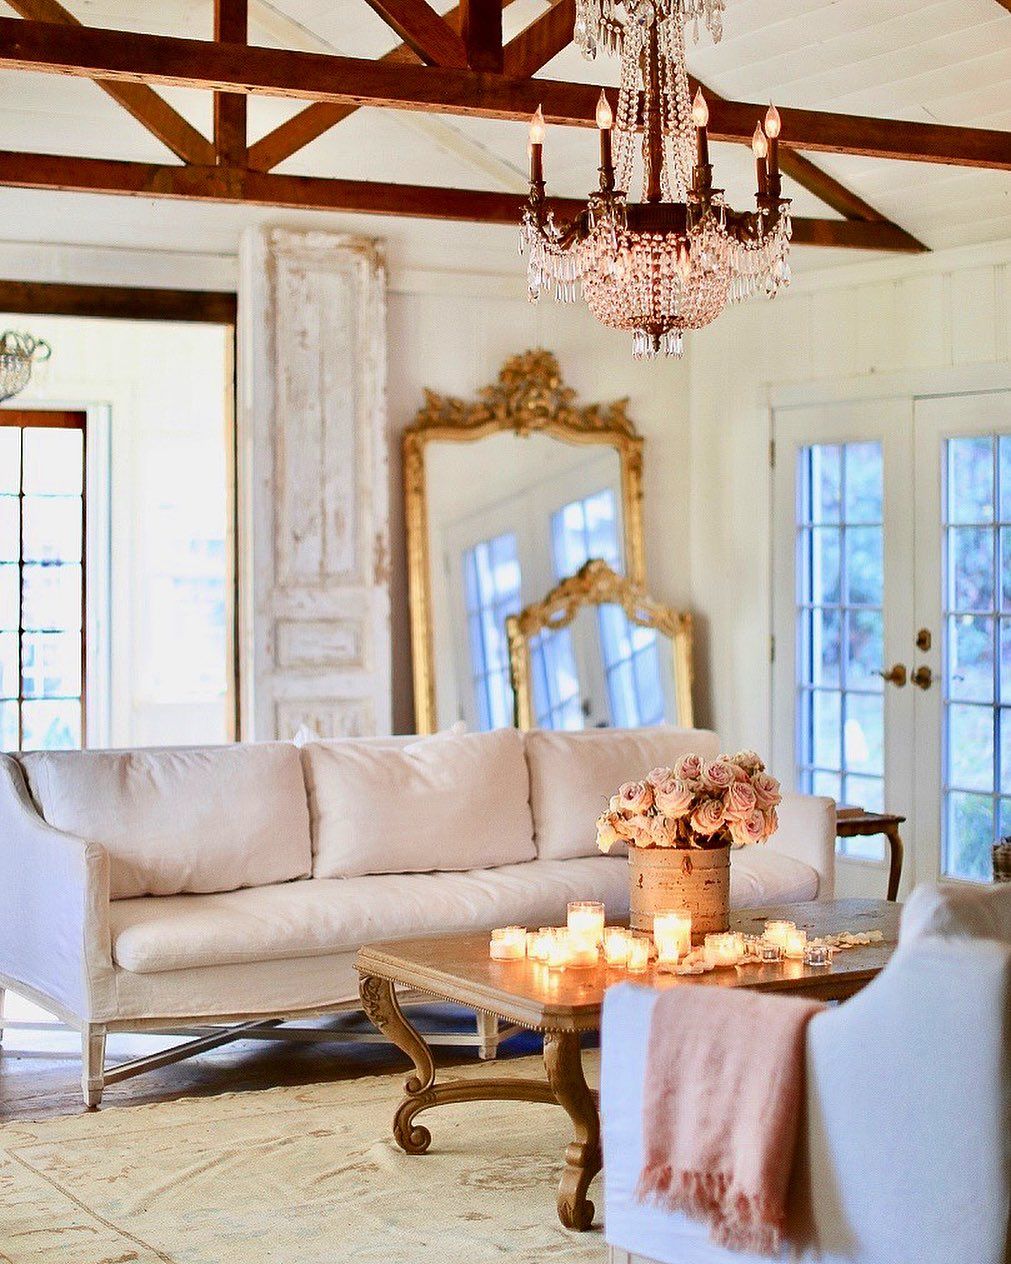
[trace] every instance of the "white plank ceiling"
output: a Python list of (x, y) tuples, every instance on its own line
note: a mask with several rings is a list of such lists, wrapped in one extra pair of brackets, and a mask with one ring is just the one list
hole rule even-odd
[[(688, 55), (692, 72), (726, 97), (903, 119), (1011, 129), (1011, 14), (995, 0), (727, 0), (724, 39), (715, 46), (704, 33)], [(525, 130), (521, 124), (363, 109), (280, 166), (279, 171), (498, 190), (524, 188)], [(1011, 174), (819, 154), (812, 159), (890, 218), (935, 249), (1011, 238)], [(271, 217), (254, 208), (216, 207), (0, 190), (1, 238), (37, 241), (42, 231), (63, 242), (194, 248), (194, 236), (223, 249), (241, 225)], [(96, 86), (73, 78), (0, 72), (0, 148), (174, 163), (175, 158)], [(375, 57), (390, 49), (396, 38), (362, 0), (250, 0), (251, 39), (258, 44)], [(207, 39), (211, 30), (211, 0), (64, 0), (81, 21), (100, 26)], [(596, 144), (592, 131), (551, 128), (544, 153), (549, 192), (578, 197), (595, 184)], [(753, 196), (751, 153), (742, 147), (715, 145), (716, 180), (740, 206)], [(540, 73), (551, 78), (616, 82), (616, 65), (607, 57), (588, 64), (570, 47)], [(249, 139), (254, 140), (301, 107), (298, 103), (251, 98)], [(167, 89), (164, 94), (195, 126), (210, 134), (210, 95)], [(545, 0), (516, 0), (503, 15), (507, 40), (547, 7)], [(797, 215), (834, 215), (809, 193), (790, 185)], [(800, 265), (824, 266), (827, 252), (798, 250)], [(383, 236), (391, 222), (376, 218), (372, 231)], [(314, 222), (337, 223), (347, 217), (313, 215)], [(867, 256), (831, 252), (833, 262)], [(496, 242), (510, 229), (482, 230)], [(443, 12), (452, 0), (437, 0)]]

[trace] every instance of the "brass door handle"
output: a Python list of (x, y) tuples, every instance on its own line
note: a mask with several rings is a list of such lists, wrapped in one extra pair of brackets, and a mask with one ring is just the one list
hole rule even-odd
[(933, 674), (929, 666), (923, 665), (914, 670), (910, 677), (912, 683), (922, 690), (926, 691), (930, 688), (933, 681)]
[(896, 663), (888, 671), (879, 671), (875, 673), (882, 677), (884, 681), (900, 688), (905, 686), (907, 682), (907, 669), (904, 663)]

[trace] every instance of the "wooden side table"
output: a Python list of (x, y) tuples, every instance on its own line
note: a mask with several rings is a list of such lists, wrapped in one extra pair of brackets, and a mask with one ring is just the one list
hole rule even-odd
[(887, 901), (895, 901), (898, 893), (903, 861), (903, 845), (898, 827), (906, 821), (905, 816), (864, 811), (854, 812), (844, 808), (837, 812), (837, 836), (845, 838), (863, 836), (883, 835), (887, 839), (889, 850), (889, 871), (887, 889)]

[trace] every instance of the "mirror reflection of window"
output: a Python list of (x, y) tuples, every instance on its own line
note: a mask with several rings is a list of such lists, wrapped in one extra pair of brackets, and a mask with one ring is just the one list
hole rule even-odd
[(509, 675), (508, 648), (505, 631), (505, 618), (520, 611), (520, 566), (518, 558), (516, 534), (509, 532), (478, 543), (463, 553), (464, 586), (467, 611), (473, 692), (477, 707), (478, 727), (483, 730), (512, 725), (513, 721), (513, 695)]

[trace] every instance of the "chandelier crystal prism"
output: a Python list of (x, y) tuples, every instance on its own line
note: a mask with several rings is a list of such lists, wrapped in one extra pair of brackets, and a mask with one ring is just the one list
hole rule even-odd
[[(575, 301), (579, 292), (595, 317), (607, 327), (632, 332), (634, 358), (683, 354), (683, 332), (707, 326), (731, 303), (742, 301), (761, 289), (771, 298), (789, 282), (790, 201), (782, 196), (778, 157), (781, 120), (773, 105), (756, 128), (752, 143), (757, 175), (756, 209), (736, 212), (713, 185), (707, 134), (709, 111), (701, 89), (691, 99), (685, 55), (686, 28), (703, 22), (715, 41), (721, 37), (724, 0), (577, 0), (574, 40), (588, 59), (600, 49), (620, 55), (621, 69), (616, 114), (603, 90), (595, 113), (600, 143), (599, 188), (589, 196), (586, 209), (568, 224), (558, 223), (546, 199), (543, 170), (544, 118), (538, 108), (529, 132), (530, 190), (522, 218), (520, 246), (528, 255), (528, 296), (535, 303), (545, 292), (562, 302)], [(635, 176), (641, 158), (642, 201), (630, 202), (627, 195)]]

